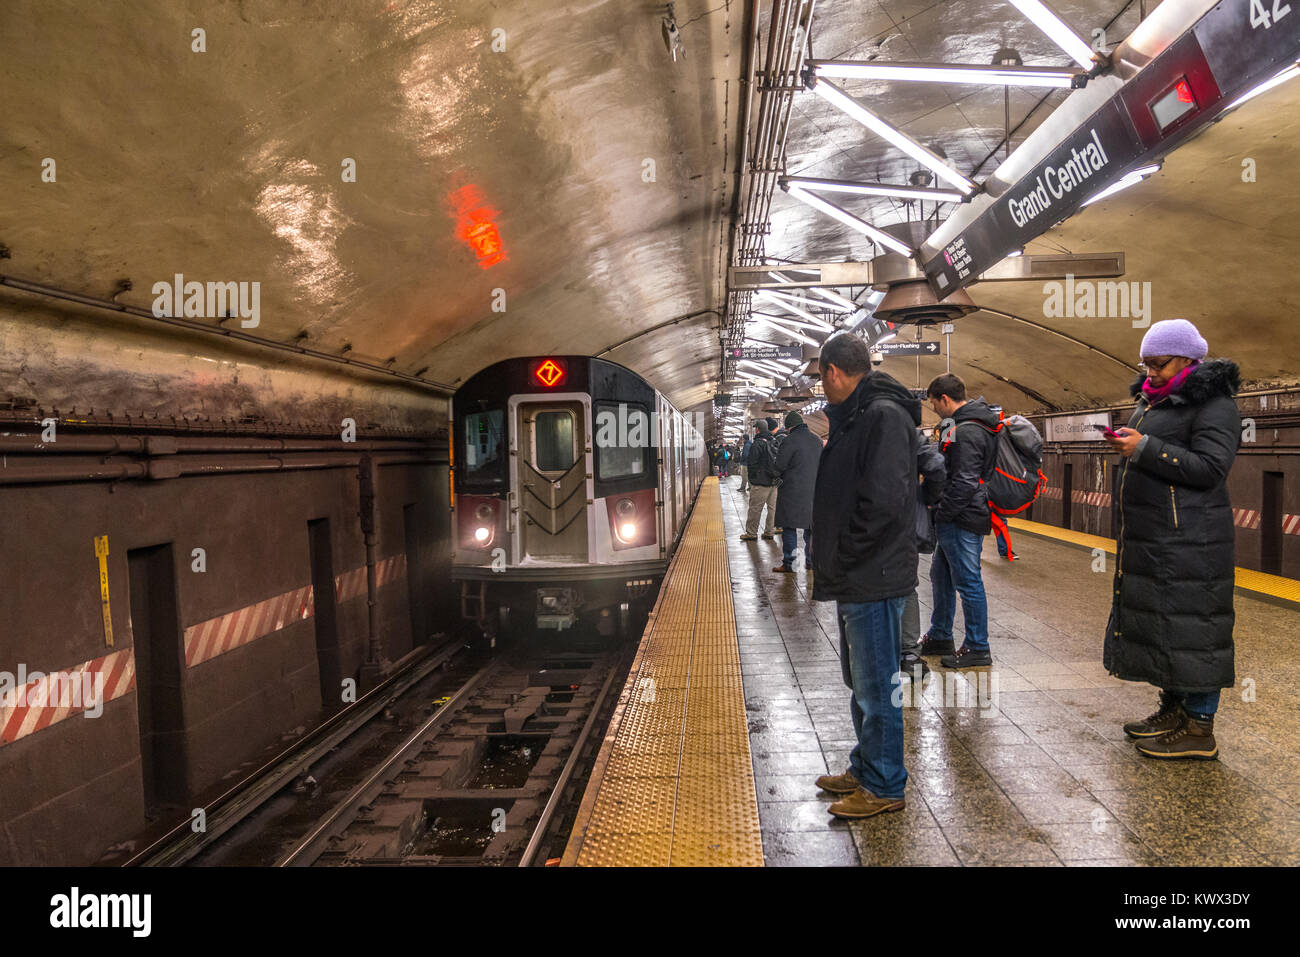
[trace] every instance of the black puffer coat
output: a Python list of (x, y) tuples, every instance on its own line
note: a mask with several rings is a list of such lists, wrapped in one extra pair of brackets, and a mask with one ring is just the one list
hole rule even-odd
[(849, 399), (825, 409), (831, 429), (819, 462), (812, 522), (814, 601), (869, 602), (907, 595), (917, 587), (916, 501), (919, 490), (914, 430), (921, 420), (920, 404), (905, 387), (885, 373), (873, 371), (864, 376)]
[(801, 423), (784, 435), (777, 452), (776, 468), (780, 478), (775, 515), (775, 525), (783, 529), (807, 529), (811, 527), (815, 486), (822, 445), (820, 438), (811, 431), (806, 424)]
[(1116, 500), (1121, 514), (1113, 606), (1104, 644), (1104, 663), (1110, 673), (1124, 679), (1147, 681), (1162, 689), (1181, 693), (1208, 692), (1235, 684), (1233, 652), (1234, 524), (1225, 481), (1241, 441), (1240, 415), (1233, 397), (1241, 384), (1237, 364), (1218, 358), (1199, 365), (1174, 394), (1150, 407), (1138, 381), (1131, 390), (1140, 397), (1128, 426), (1144, 434), (1136, 452), (1120, 464)]

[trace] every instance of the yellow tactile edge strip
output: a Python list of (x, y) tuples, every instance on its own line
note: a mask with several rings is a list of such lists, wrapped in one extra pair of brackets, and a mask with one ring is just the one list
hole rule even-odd
[[(1300, 581), (1236, 566), (1235, 571), (1235, 585), (1237, 589), (1251, 595), (1300, 605)], [(1013, 530), (1089, 549), (1101, 548), (1112, 555), (1116, 552), (1116, 541), (1113, 539), (1061, 528), (1051, 525), (1012, 518), (1007, 521)]]
[(762, 866), (763, 854), (734, 618), (719, 487), (714, 477), (704, 484), (652, 612), (583, 797), (561, 864), (565, 866)]

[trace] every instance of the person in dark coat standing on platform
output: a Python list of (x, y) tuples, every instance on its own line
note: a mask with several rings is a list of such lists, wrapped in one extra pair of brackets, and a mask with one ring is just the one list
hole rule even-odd
[(749, 486), (748, 475), (748, 458), (752, 443), (752, 438), (746, 434), (746, 438), (737, 459), (738, 464), (738, 469), (741, 479), (741, 484), (738, 490), (741, 492), (747, 491)]
[(812, 563), (810, 543), (814, 493), (819, 459), (822, 449), (821, 441), (807, 426), (798, 412), (792, 411), (785, 416), (784, 422), (787, 432), (778, 449), (776, 460), (776, 470), (780, 478), (777, 499), (775, 525), (782, 529), (783, 563), (772, 570), (781, 573), (793, 573), (798, 546), (798, 532), (803, 529), (805, 568), (811, 570)]
[(774, 539), (774, 523), (779, 477), (775, 470), (776, 451), (774, 447), (769, 425), (766, 420), (758, 420), (754, 437), (747, 462), (750, 482), (749, 504), (745, 531), (740, 537), (740, 541), (754, 541), (758, 536), (759, 526), (766, 510), (766, 527), (761, 537), (766, 540)]
[[(980, 562), (984, 536), (991, 530), (991, 514), (985, 484), (996, 466), (998, 417), (981, 398), (968, 400), (964, 381), (954, 374), (944, 374), (932, 380), (927, 391), (933, 410), (942, 417), (943, 435), (941, 445), (946, 467), (946, 479), (939, 502), (934, 511), (937, 543), (930, 565), (933, 605), (929, 630), (918, 646), (920, 656), (940, 655), (943, 668), (987, 667), (992, 663), (988, 633), (987, 604)], [(965, 633), (962, 645), (954, 649), (953, 628), (958, 593), (961, 598)]]
[(907, 595), (917, 587), (916, 501), (918, 492), (917, 459), (913, 431), (921, 422), (920, 402), (888, 374), (872, 370), (867, 343), (856, 335), (842, 331), (825, 340), (818, 359), (828, 404), (829, 435), (819, 461), (813, 504), (814, 601), (836, 601), (844, 679), (851, 689), (850, 710), (857, 741), (846, 773), (819, 777), (817, 787), (844, 796), (828, 808), (838, 818), (861, 818), (904, 809), (905, 779), (902, 698), (897, 695), (902, 613)]
[(1212, 728), (1222, 688), (1234, 686), (1234, 523), (1226, 482), (1241, 440), (1241, 420), (1234, 396), (1240, 387), (1239, 367), (1229, 359), (1204, 360), (1209, 346), (1192, 323), (1182, 318), (1154, 323), (1144, 337), (1140, 355), (1148, 375), (1132, 386), (1138, 402), (1127, 426), (1105, 440), (1122, 455), (1115, 498), (1120, 516), (1113, 604), (1104, 644), (1104, 662), (1109, 673), (1123, 679), (1146, 681), (1161, 689), (1159, 708), (1150, 717), (1123, 726), (1147, 757), (1213, 759), (1219, 751)]

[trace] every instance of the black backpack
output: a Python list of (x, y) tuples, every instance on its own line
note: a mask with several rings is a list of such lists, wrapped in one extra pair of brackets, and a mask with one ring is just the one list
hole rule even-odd
[(763, 435), (755, 439), (751, 447), (749, 467), (751, 471), (766, 472), (775, 475), (776, 453), (775, 443), (770, 435)]

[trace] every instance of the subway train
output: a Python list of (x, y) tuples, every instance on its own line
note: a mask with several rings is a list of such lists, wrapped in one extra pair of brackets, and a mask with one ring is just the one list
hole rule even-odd
[(708, 468), (701, 431), (641, 376), (614, 362), (585, 356), (538, 356), (507, 359), (481, 369), (452, 395), (451, 441), (452, 577), (460, 590), (461, 613), (492, 637), (529, 628), (563, 630), (584, 623), (606, 637), (626, 632), (631, 615), (642, 610), (657, 590)]

